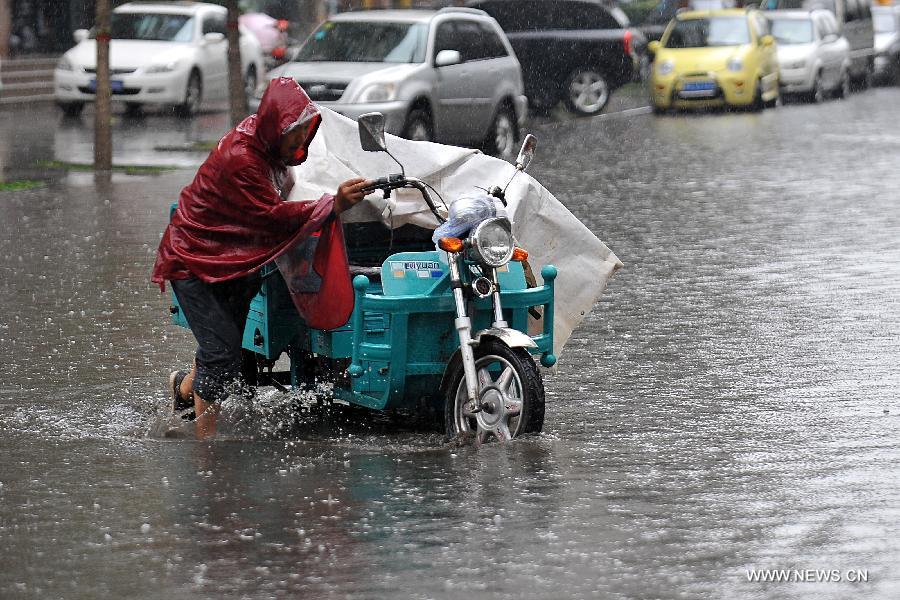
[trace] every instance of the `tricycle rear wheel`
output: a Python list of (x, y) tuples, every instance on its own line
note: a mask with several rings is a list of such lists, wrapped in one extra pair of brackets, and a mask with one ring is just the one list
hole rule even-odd
[(463, 366), (458, 354), (450, 365), (444, 387), (445, 409), (445, 431), (449, 438), (472, 435), (480, 445), (493, 437), (503, 441), (528, 433), (539, 433), (542, 429), (545, 410), (545, 394), (541, 376), (530, 354), (524, 348), (511, 348), (497, 339), (487, 338), (475, 350), (475, 365), (478, 378), (478, 390), (483, 408), (481, 412), (473, 413), (469, 410)]

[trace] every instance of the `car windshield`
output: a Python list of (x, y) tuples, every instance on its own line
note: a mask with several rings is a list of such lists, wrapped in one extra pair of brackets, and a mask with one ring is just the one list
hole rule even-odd
[(873, 19), (874, 31), (877, 33), (894, 33), (897, 29), (896, 23), (893, 14), (885, 12), (877, 12), (873, 11)]
[(734, 46), (750, 43), (750, 34), (746, 18), (742, 17), (715, 17), (711, 18), (703, 18), (676, 20), (666, 40), (664, 47), (677, 49), (682, 48), (692, 48), (712, 46)]
[(113, 39), (182, 42), (192, 42), (194, 19), (187, 15), (164, 14), (150, 13), (144, 14), (134, 13), (113, 13), (111, 17), (111, 35)]
[(812, 21), (804, 19), (770, 19), (770, 26), (771, 34), (778, 44), (788, 45), (812, 43), (813, 39)]
[(300, 62), (311, 61), (399, 63), (421, 63), (425, 60), (428, 26), (422, 23), (372, 22), (338, 22), (326, 21), (307, 39), (294, 60)]

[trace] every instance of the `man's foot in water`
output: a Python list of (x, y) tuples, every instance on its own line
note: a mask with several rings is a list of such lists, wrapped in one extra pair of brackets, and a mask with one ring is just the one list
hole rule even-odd
[(169, 379), (169, 387), (173, 414), (187, 420), (191, 420), (195, 419), (193, 394), (190, 394), (186, 399), (182, 393), (181, 387), (184, 380), (188, 373), (184, 371), (176, 370), (171, 373)]

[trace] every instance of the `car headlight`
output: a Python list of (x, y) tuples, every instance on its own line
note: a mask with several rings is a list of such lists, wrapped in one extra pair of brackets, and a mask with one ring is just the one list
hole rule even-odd
[(167, 63), (154, 64), (148, 67), (145, 72), (149, 74), (160, 73), (166, 73), (175, 71), (178, 67), (179, 61), (175, 60)]
[(669, 60), (664, 60), (659, 62), (657, 66), (657, 75), (667, 75), (673, 72), (675, 66), (673, 61)]
[(789, 62), (781, 65), (781, 68), (786, 69), (803, 69), (806, 65), (805, 61), (801, 60), (799, 61)]
[(66, 56), (62, 56), (57, 63), (56, 69), (64, 71), (74, 71), (74, 65)]
[(376, 83), (368, 86), (359, 94), (357, 102), (362, 103), (385, 102), (394, 100), (397, 88), (396, 84), (392, 83)]
[(741, 59), (737, 58), (732, 58), (728, 60), (727, 65), (727, 70), (734, 72), (740, 72), (743, 68), (743, 63)]
[(484, 221), (478, 225), (470, 236), (474, 258), (478, 261), (492, 267), (500, 267), (511, 259), (514, 249), (510, 221), (504, 217), (496, 217)]

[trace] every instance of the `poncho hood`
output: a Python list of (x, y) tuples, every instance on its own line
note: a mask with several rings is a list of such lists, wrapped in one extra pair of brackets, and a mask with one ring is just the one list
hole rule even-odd
[(296, 81), (290, 78), (280, 77), (271, 81), (262, 98), (255, 118), (252, 116), (238, 127), (251, 136), (253, 143), (259, 151), (269, 156), (276, 161), (281, 161), (280, 152), (280, 145), (283, 136), (299, 127), (306, 128), (307, 132), (305, 144), (292, 159), (284, 163), (287, 167), (301, 164), (306, 158), (309, 146), (321, 122), (321, 115), (306, 93)]

